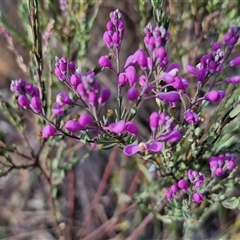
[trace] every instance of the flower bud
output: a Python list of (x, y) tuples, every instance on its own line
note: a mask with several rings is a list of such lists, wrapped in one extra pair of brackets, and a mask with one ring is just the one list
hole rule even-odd
[(176, 194), (177, 193), (179, 189), (177, 184), (173, 184), (171, 187), (171, 190), (173, 194)]
[(70, 61), (68, 65), (70, 72), (73, 73), (76, 71), (76, 67), (75, 62), (71, 61)]
[(66, 122), (65, 127), (67, 130), (68, 131), (72, 133), (76, 132), (77, 131), (82, 130), (85, 128), (79, 124), (79, 122), (72, 120), (70, 120)]
[(130, 88), (127, 93), (127, 96), (128, 100), (132, 101), (136, 100), (139, 96), (139, 93), (137, 89), (133, 87), (134, 88)]
[(20, 95), (18, 98), (18, 104), (25, 109), (29, 108), (30, 107), (30, 103), (27, 97), (23, 95)]
[(182, 179), (178, 181), (178, 187), (181, 189), (186, 191), (188, 187), (187, 182), (183, 179)]
[(41, 101), (39, 97), (34, 97), (36, 96), (32, 97), (31, 102), (31, 107), (35, 113), (41, 113), (42, 111), (42, 105)]
[(70, 81), (72, 86), (76, 88), (81, 82), (81, 75), (76, 73), (75, 74), (71, 76)]
[(56, 130), (55, 127), (52, 126), (52, 125), (49, 125), (45, 126), (42, 130), (42, 137), (47, 139), (48, 138), (54, 136)]
[(153, 112), (150, 116), (150, 127), (153, 132), (156, 131), (157, 127), (158, 129), (159, 123), (159, 114), (157, 112)]
[(129, 84), (131, 87), (135, 86), (137, 79), (137, 74), (136, 70), (134, 66), (129, 66), (125, 71), (126, 76), (129, 82)]
[(184, 117), (187, 123), (192, 124), (190, 123), (197, 124), (199, 122), (199, 118), (197, 114), (191, 110), (189, 109), (184, 113)]
[(231, 67), (240, 65), (240, 56), (239, 56), (235, 58), (229, 62), (229, 66), (231, 66)]
[(197, 193), (193, 194), (193, 201), (197, 203), (200, 203), (204, 201), (204, 195), (200, 193)]
[(176, 102), (180, 100), (180, 96), (178, 92), (174, 91), (170, 91), (170, 92), (163, 93), (165, 92), (160, 93), (158, 97), (159, 97), (160, 100), (165, 101), (172, 102)]
[(108, 31), (106, 31), (103, 36), (103, 40), (107, 46), (108, 48), (112, 48), (113, 46), (112, 38), (109, 34)]
[(121, 86), (127, 85), (125, 84), (129, 81), (128, 80), (126, 76), (125, 73), (120, 73), (118, 77), (118, 84)]
[(106, 88), (102, 89), (100, 97), (99, 96), (98, 102), (100, 105), (104, 105), (109, 99), (111, 95), (111, 93), (110, 89)]
[(113, 67), (112, 66), (111, 62), (108, 57), (104, 56), (101, 56), (99, 59), (98, 64), (102, 67), (109, 68)]
[(84, 114), (81, 114), (78, 120), (79, 124), (85, 128), (86, 128), (86, 126), (90, 124), (94, 121), (92, 116), (88, 114), (82, 113)]
[(204, 96), (205, 100), (212, 102), (218, 102), (222, 100), (225, 96), (225, 92), (222, 90), (217, 90), (219, 91), (213, 90), (209, 92)]

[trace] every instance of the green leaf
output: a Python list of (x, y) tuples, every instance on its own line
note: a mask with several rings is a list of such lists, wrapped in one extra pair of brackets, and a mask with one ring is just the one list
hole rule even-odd
[(222, 204), (225, 208), (230, 209), (236, 209), (240, 204), (240, 202), (238, 198), (234, 197), (233, 197), (231, 198), (230, 198), (222, 202)]
[(240, 112), (240, 104), (239, 104), (229, 113), (229, 117), (232, 118), (236, 117)]

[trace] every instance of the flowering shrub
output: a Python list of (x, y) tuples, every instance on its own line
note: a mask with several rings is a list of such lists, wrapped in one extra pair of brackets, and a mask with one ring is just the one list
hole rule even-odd
[[(170, 38), (170, 34), (163, 26), (155, 27), (149, 23), (144, 30), (144, 43), (147, 50), (139, 49), (127, 58), (123, 70), (119, 66), (119, 58), (121, 45), (125, 32), (123, 14), (118, 10), (110, 13), (110, 20), (106, 25), (106, 30), (103, 35), (103, 39), (110, 52), (105, 56), (100, 56), (98, 63), (103, 71), (113, 71), (116, 75), (115, 83), (118, 89), (117, 104), (116, 108), (112, 110), (105, 107), (111, 98), (111, 91), (107, 88), (102, 88), (100, 83), (97, 79), (97, 73), (93, 71), (82, 73), (77, 67), (75, 62), (69, 61), (64, 57), (56, 58), (55, 74), (61, 82), (67, 86), (74, 96), (74, 100), (70, 98), (68, 93), (63, 92), (56, 95), (56, 102), (52, 110), (53, 118), (47, 118), (43, 110), (38, 87), (32, 85), (21, 79), (12, 81), (11, 90), (18, 95), (18, 104), (25, 109), (29, 110), (46, 120), (50, 125), (45, 126), (40, 134), (44, 138), (54, 137), (65, 135), (85, 142), (99, 145), (103, 149), (111, 148), (116, 145), (123, 149), (124, 154), (131, 156), (138, 154), (146, 159), (150, 159), (159, 168), (156, 158), (164, 155), (172, 149), (181, 149), (182, 142), (189, 137), (190, 132), (197, 135), (197, 131), (203, 131), (202, 127), (203, 123), (199, 121), (201, 117), (201, 109), (205, 108), (207, 102), (221, 102), (226, 96), (225, 91), (217, 88), (232, 84), (239, 84), (239, 76), (231, 76), (225, 79), (218, 80), (218, 75), (227, 68), (240, 65), (240, 56), (228, 60), (240, 36), (240, 28), (235, 26), (229, 28), (222, 41), (214, 43), (210, 52), (201, 57), (200, 61), (196, 66), (186, 65), (187, 71), (196, 78), (193, 83), (197, 86), (193, 97), (188, 93), (189, 81), (181, 76), (181, 67), (179, 63), (170, 63), (167, 54), (167, 44)], [(188, 178), (192, 185), (189, 189), (186, 180), (181, 179), (169, 189), (165, 189), (168, 200), (172, 200), (178, 192), (178, 188), (191, 195), (193, 202), (199, 203), (205, 200), (204, 194), (206, 187), (200, 190), (204, 180), (204, 173), (189, 169)], [(139, 109), (139, 104), (151, 98), (156, 98), (159, 104), (159, 112), (153, 112), (148, 119), (151, 130), (151, 135), (145, 143), (138, 137), (138, 129), (133, 120)], [(236, 156), (229, 153), (216, 157), (212, 156), (209, 161), (212, 177), (222, 177), (236, 168)], [(72, 105), (78, 107), (80, 111), (86, 112), (76, 116), (66, 115), (64, 108)], [(63, 115), (67, 119), (62, 123), (56, 124), (58, 117)], [(122, 98), (128, 99), (130, 108), (122, 104)], [(195, 138), (191, 145), (197, 147), (199, 139)], [(183, 114), (179, 110), (181, 103), (183, 107)], [(114, 122), (110, 122), (110, 116), (114, 118)], [(115, 60), (116, 68), (112, 65)], [(202, 96), (201, 91), (205, 92)]]
[[(236, 26), (231, 26), (220, 42), (212, 43), (211, 50), (201, 57), (195, 67), (190, 64), (183, 66), (178, 62), (172, 62), (169, 57), (171, 35), (166, 26), (149, 24), (144, 29), (143, 48), (131, 53), (125, 61), (124, 67), (120, 68), (120, 61), (121, 47), (124, 36), (128, 34), (125, 30), (124, 16), (118, 9), (110, 13), (110, 19), (106, 24), (106, 30), (103, 34), (103, 40), (108, 50), (104, 56), (99, 56), (97, 69), (90, 71), (83, 72), (76, 62), (70, 60), (65, 57), (56, 57), (54, 73), (58, 79), (68, 90), (56, 94), (55, 101), (51, 109), (51, 114), (47, 114), (40, 87), (29, 83), (22, 78), (12, 81), (10, 89), (16, 94), (18, 105), (38, 116), (46, 123), (38, 135), (45, 139), (67, 137), (76, 139), (91, 147), (106, 150), (118, 146), (126, 156), (140, 158), (149, 168), (149, 172), (155, 181), (162, 180), (159, 191), (164, 192), (155, 204), (166, 206), (166, 216), (172, 219), (192, 218), (202, 203), (206, 205), (217, 202), (228, 208), (240, 208), (240, 199), (232, 196), (231, 186), (237, 186), (239, 179), (233, 174), (237, 171), (238, 158), (230, 142), (220, 149), (217, 144), (224, 136), (223, 134), (238, 116), (239, 110), (239, 99), (232, 101), (239, 93), (240, 76), (225, 76), (227, 70), (240, 65), (240, 56), (232, 57), (233, 50), (240, 37), (240, 28)], [(143, 138), (140, 133), (136, 119), (141, 108), (141, 103), (154, 99), (158, 107), (147, 117), (150, 129), (148, 138)], [(98, 76), (99, 71), (113, 72), (115, 76), (114, 83), (117, 89), (117, 96), (114, 96), (109, 88), (101, 86)], [(206, 123), (205, 118), (213, 113), (217, 116), (211, 126)], [(79, 114), (71, 115), (71, 108), (76, 108)], [(234, 88), (233, 92), (228, 91), (229, 86)], [(112, 101), (116, 104), (113, 108)]]

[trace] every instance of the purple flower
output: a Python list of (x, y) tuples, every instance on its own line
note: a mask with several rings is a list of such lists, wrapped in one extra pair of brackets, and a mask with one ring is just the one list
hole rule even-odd
[(81, 74), (76, 73), (72, 75), (70, 79), (71, 85), (76, 88), (82, 81), (81, 76)]
[(86, 128), (86, 126), (90, 124), (94, 121), (92, 116), (88, 114), (84, 113), (82, 114), (81, 114), (78, 120), (79, 124), (85, 128)]
[(159, 120), (160, 118), (158, 113), (157, 112), (153, 112), (150, 116), (150, 127), (153, 133), (154, 132), (155, 132), (159, 125)]
[(127, 96), (128, 100), (132, 101), (136, 100), (139, 96), (139, 92), (138, 91), (135, 87), (130, 88), (127, 92)]
[(189, 124), (194, 123), (192, 124), (197, 124), (199, 122), (199, 118), (197, 114), (191, 110), (189, 109), (184, 113), (184, 117), (187, 123), (188, 122)]
[(136, 58), (139, 65), (143, 70), (147, 70), (148, 66), (148, 63), (146, 54), (144, 50), (140, 49), (136, 51), (134, 55), (134, 58)]
[(104, 32), (103, 36), (103, 40), (107, 46), (108, 48), (112, 48), (113, 47), (113, 43), (112, 38), (107, 30), (106, 32)]
[(231, 67), (240, 65), (240, 56), (239, 56), (235, 58), (229, 62), (229, 66), (231, 66)]
[(126, 124), (124, 120), (120, 120), (119, 122), (110, 124), (108, 128), (106, 129), (108, 129), (112, 132), (117, 134), (121, 134), (124, 130), (125, 131)]
[(25, 82), (23, 79), (19, 79), (17, 80), (13, 80), (11, 81), (10, 90), (15, 93), (20, 95), (25, 94), (25, 88), (24, 90)]
[(218, 102), (222, 100), (225, 96), (225, 92), (222, 90), (217, 90), (219, 91), (213, 90), (209, 92), (204, 96), (205, 100), (212, 102)]
[(25, 109), (29, 108), (30, 107), (30, 103), (27, 97), (23, 95), (20, 95), (18, 98), (18, 104)]
[(65, 127), (69, 132), (73, 133), (80, 130), (84, 130), (84, 127), (81, 125), (80, 124), (78, 121), (70, 120), (66, 122)]
[(170, 189), (171, 189), (171, 190), (174, 195), (178, 192), (179, 188), (178, 189), (178, 184), (173, 184)]
[(165, 194), (169, 202), (170, 201), (173, 199), (173, 195), (174, 196), (172, 191), (170, 190), (172, 189), (165, 189)]
[(102, 90), (100, 96), (98, 100), (98, 103), (103, 106), (109, 99), (111, 95), (111, 93), (110, 89), (106, 88), (105, 88), (103, 89)]
[(169, 133), (161, 137), (160, 140), (164, 142), (169, 142), (173, 143), (174, 142), (178, 142), (181, 138), (181, 134), (179, 130), (175, 129), (173, 129), (173, 130), (169, 132)]
[(204, 201), (204, 195), (200, 193), (194, 193), (193, 196), (193, 201), (197, 203), (200, 203)]
[(104, 56), (101, 56), (99, 59), (98, 64), (102, 67), (109, 68), (113, 67), (112, 66), (111, 62), (108, 57)]
[(138, 129), (136, 125), (136, 124), (130, 121), (126, 123), (125, 131), (126, 131), (135, 136), (139, 135), (138, 134)]
[(202, 172), (198, 172), (194, 170), (190, 169), (188, 171), (188, 177), (191, 183), (194, 184), (195, 189), (196, 188), (200, 187), (203, 183), (205, 179), (205, 178)]
[(120, 73), (118, 77), (118, 84), (121, 86), (123, 86), (127, 84), (128, 80), (125, 74), (126, 73)]
[(47, 139), (48, 138), (54, 136), (56, 130), (55, 127), (52, 126), (52, 125), (49, 125), (45, 126), (42, 130), (42, 137)]
[(32, 108), (34, 112), (38, 114), (42, 112), (42, 105), (41, 101), (39, 97), (34, 97), (36, 96), (32, 97), (31, 102), (31, 108)]
[(178, 187), (181, 189), (186, 191), (188, 187), (187, 182), (183, 179), (182, 179), (178, 181)]
[(74, 103), (72, 99), (70, 99), (68, 93), (64, 92), (62, 93), (57, 94), (56, 99), (56, 103), (59, 104), (57, 105), (61, 107), (65, 105), (72, 105)]
[(55, 116), (60, 116), (64, 114), (64, 110), (60, 105), (56, 103), (53, 107), (52, 111)]
[(88, 95), (88, 100), (91, 105), (97, 105), (98, 101), (98, 95), (94, 92), (90, 92)]
[(133, 87), (136, 85), (137, 77), (137, 72), (134, 66), (130, 66), (125, 70), (125, 74), (128, 80), (130, 86)]
[(159, 97), (160, 100), (165, 101), (172, 102), (176, 102), (180, 100), (180, 96), (178, 92), (174, 91), (169, 91), (171, 92), (161, 93), (160, 93), (158, 97)]
[(176, 90), (180, 90), (184, 92), (185, 92), (188, 86), (188, 81), (185, 79), (183, 79), (179, 77), (175, 77), (173, 82), (171, 84)]
[(219, 167), (215, 170), (215, 175), (218, 177), (222, 177), (225, 173), (223, 169)]
[(124, 150), (125, 155), (130, 156), (131, 156), (139, 152), (148, 152), (146, 151), (155, 152), (159, 152), (161, 151), (163, 147), (162, 143), (153, 141), (145, 143), (143, 142), (142, 142), (138, 144), (132, 144), (125, 146), (123, 152)]
[(76, 66), (75, 62), (71, 61), (68, 63), (68, 66), (71, 73), (74, 73), (76, 70)]
[(114, 32), (112, 36), (113, 45), (115, 48), (119, 48), (121, 41), (121, 40), (120, 36), (118, 32)]
[(240, 83), (240, 76), (230, 76), (232, 77), (228, 77), (225, 81), (228, 83), (236, 84)]
[(193, 66), (192, 66), (188, 64), (186, 66), (188, 72), (196, 76), (196, 77), (199, 82), (203, 82), (206, 78), (208, 74), (208, 69), (206, 68), (201, 68), (200, 65), (197, 65), (195, 69)]

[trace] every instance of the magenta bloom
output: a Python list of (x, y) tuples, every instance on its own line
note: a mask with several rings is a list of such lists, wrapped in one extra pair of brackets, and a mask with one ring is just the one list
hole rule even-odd
[(173, 194), (176, 194), (178, 192), (179, 188), (178, 189), (178, 184), (174, 184), (171, 186), (171, 190)]
[(134, 66), (130, 66), (125, 70), (125, 74), (128, 80), (130, 86), (133, 87), (136, 85), (137, 77), (137, 72)]
[(72, 99), (70, 99), (68, 93), (64, 92), (62, 93), (57, 94), (56, 99), (56, 103), (59, 104), (57, 105), (61, 107), (65, 105), (72, 105), (74, 103)]
[(105, 88), (103, 89), (102, 90), (100, 96), (98, 100), (98, 103), (103, 106), (109, 99), (111, 95), (111, 93), (110, 89), (106, 88)]
[(82, 81), (81, 76), (80, 74), (75, 73), (75, 74), (71, 76), (70, 81), (72, 86), (76, 88), (81, 82)]
[(110, 124), (108, 128), (111, 132), (113, 132), (117, 134), (120, 134), (125, 130), (126, 124), (124, 120), (120, 120), (119, 122)]
[(196, 124), (199, 122), (199, 118), (197, 114), (191, 110), (189, 109), (184, 113), (184, 117), (186, 121), (187, 122), (191, 124), (191, 123)]
[(148, 63), (146, 54), (144, 50), (140, 49), (139, 51), (138, 49), (134, 55), (135, 59), (136, 58), (139, 65), (143, 70), (146, 70), (148, 67)]
[(171, 143), (175, 142), (178, 142), (181, 138), (182, 137), (180, 131), (176, 129), (173, 129), (172, 131), (165, 135), (161, 137), (161, 141), (166, 142), (173, 142)]
[(108, 48), (112, 48), (113, 47), (113, 43), (112, 38), (109, 33), (108, 31), (105, 31), (103, 35), (103, 40), (106, 44)]
[(32, 97), (31, 102), (31, 106), (34, 112), (37, 113), (41, 113), (42, 111), (42, 105), (41, 101), (39, 97), (34, 97), (36, 96)]
[(104, 56), (101, 56), (99, 59), (98, 64), (102, 67), (109, 68), (113, 67), (112, 66), (111, 62), (108, 57)]
[(90, 124), (94, 121), (92, 116), (88, 114), (84, 113), (82, 114), (81, 114), (78, 120), (79, 124), (85, 128), (86, 128), (86, 126)]
[(236, 84), (240, 83), (240, 76), (231, 76), (233, 77), (228, 77), (225, 81), (228, 83)]
[(60, 116), (64, 114), (64, 110), (60, 105), (56, 103), (53, 107), (52, 111), (55, 116)]
[(161, 151), (163, 147), (162, 143), (158, 142), (156, 142), (152, 141), (147, 143), (142, 142), (138, 144), (132, 144), (125, 146), (124, 150), (125, 155), (130, 156), (131, 156), (139, 152), (148, 152), (146, 151), (155, 152), (159, 152)]
[(70, 120), (66, 122), (65, 127), (69, 132), (73, 133), (80, 130), (84, 130), (84, 127), (82, 125), (81, 126), (79, 122), (72, 120)]
[(188, 72), (196, 76), (197, 80), (200, 82), (204, 81), (204, 80), (206, 77), (208, 73), (208, 69), (206, 68), (201, 68), (200, 65), (196, 65), (198, 66), (195, 68), (192, 66), (188, 64), (186, 66)]
[(42, 130), (42, 137), (47, 139), (48, 138), (54, 136), (56, 130), (52, 125), (49, 125), (45, 126)]
[(129, 132), (130, 133), (135, 136), (139, 135), (138, 134), (138, 129), (135, 123), (134, 123), (130, 121), (126, 123), (125, 131)]
[(30, 107), (30, 103), (27, 97), (23, 95), (20, 95), (18, 98), (18, 104), (22, 107), (26, 109)]
[(198, 172), (194, 170), (190, 169), (188, 171), (188, 177), (191, 183), (194, 184), (195, 189), (196, 188), (200, 187), (203, 183), (205, 179), (204, 174), (202, 172)]
[(150, 116), (150, 127), (153, 132), (156, 131), (157, 127), (158, 129), (159, 124), (159, 120), (160, 118), (158, 113), (157, 112), (153, 112)]
[(217, 90), (219, 91), (213, 90), (209, 92), (204, 96), (205, 100), (212, 102), (218, 102), (222, 100), (225, 96), (225, 92), (222, 90)]
[(139, 96), (139, 94), (138, 90), (134, 87), (133, 87), (129, 89), (127, 93), (127, 96), (128, 100), (132, 101), (136, 100)]
[(118, 84), (121, 86), (123, 86), (127, 84), (128, 80), (125, 74), (126, 73), (120, 73), (118, 77)]
[(193, 194), (193, 201), (197, 203), (200, 203), (204, 201), (204, 195), (200, 193), (197, 193)]
[(187, 182), (183, 179), (182, 179), (178, 181), (178, 187), (181, 189), (186, 191), (188, 187)]
[(170, 201), (172, 200), (174, 195), (172, 191), (170, 190), (172, 189), (165, 189), (165, 194), (169, 202)]
[(180, 100), (180, 96), (178, 92), (174, 91), (169, 91), (171, 92), (167, 92), (165, 93), (163, 92), (159, 94), (159, 99), (163, 101), (172, 102), (176, 102)]
[(229, 66), (236, 66), (240, 65), (240, 56), (237, 57), (230, 61)]

